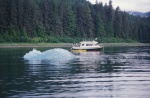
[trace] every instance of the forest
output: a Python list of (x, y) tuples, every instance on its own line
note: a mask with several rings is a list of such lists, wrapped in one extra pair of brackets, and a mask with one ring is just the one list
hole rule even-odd
[(130, 15), (126, 12), (119, 9), (122, 7), (113, 8), (113, 2), (110, 0), (107, 5), (100, 2), (96, 2), (96, 4), (92, 4), (85, 0), (0, 0), (0, 43), (9, 42), (22, 42), (29, 43), (48, 42), (53, 43), (64, 42), (68, 43), (73, 42), (78, 42), (84, 39), (92, 39), (97, 38), (101, 42), (135, 42), (150, 43), (150, 17), (141, 17)]

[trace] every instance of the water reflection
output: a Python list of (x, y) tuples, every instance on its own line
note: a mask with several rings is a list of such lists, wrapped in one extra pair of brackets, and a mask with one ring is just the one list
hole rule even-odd
[(78, 59), (76, 63), (78, 64), (87, 65), (91, 65), (96, 66), (98, 64), (100, 55), (103, 53), (101, 52), (79, 52), (81, 53), (76, 53), (77, 57), (77, 59)]
[(81, 72), (118, 72), (120, 68), (119, 66), (123, 66), (124, 65), (116, 60), (120, 60), (118, 59), (120, 58), (115, 55), (110, 55), (106, 54), (102, 51), (98, 51), (100, 52), (88, 52), (74, 53), (77, 55), (77, 59), (76, 59), (75, 63), (72, 64), (72, 66), (75, 66), (76, 64), (76, 67), (72, 69), (76, 69), (77, 71), (77, 69)]

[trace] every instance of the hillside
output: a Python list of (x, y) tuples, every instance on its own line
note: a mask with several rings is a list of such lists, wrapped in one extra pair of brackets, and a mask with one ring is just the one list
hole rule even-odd
[(142, 12), (132, 11), (127, 12), (131, 15), (143, 17), (150, 17), (150, 12), (144, 12), (146, 13)]
[(97, 37), (99, 41), (104, 42), (120, 42), (124, 41), (129, 42), (133, 40), (141, 42), (150, 42), (150, 17), (143, 18), (134, 16), (120, 10), (120, 8), (113, 9), (113, 6), (111, 0), (108, 5), (100, 3), (92, 4), (85, 0), (0, 0), (0, 42), (49, 42), (53, 43), (62, 42), (75, 42), (80, 40), (84, 38), (93, 38)]

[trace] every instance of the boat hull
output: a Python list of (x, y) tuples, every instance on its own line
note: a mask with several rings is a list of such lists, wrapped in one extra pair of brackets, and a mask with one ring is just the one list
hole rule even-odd
[(99, 51), (103, 49), (104, 48), (92, 48), (90, 49), (71, 49), (71, 51), (76, 52), (82, 52), (95, 51)]

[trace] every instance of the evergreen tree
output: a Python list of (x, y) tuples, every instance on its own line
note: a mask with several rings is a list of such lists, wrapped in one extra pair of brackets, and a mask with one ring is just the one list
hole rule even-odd
[(10, 7), (9, 5), (10, 9), (10, 15), (9, 13), (10, 17), (10, 24), (9, 25), (17, 26), (19, 24), (17, 22), (19, 21), (17, 20), (18, 18), (17, 14), (18, 16), (18, 12), (17, 8), (18, 10), (17, 4), (17, 0), (10, 0), (9, 4), (10, 2)]
[(118, 6), (115, 11), (114, 25), (114, 37), (122, 37), (122, 19), (120, 9)]
[(23, 26), (23, 18), (24, 14), (23, 1), (22, 0), (18, 0), (17, 3), (17, 18), (18, 22), (17, 20), (18, 28), (22, 28)]
[(65, 1), (61, 2), (60, 10), (61, 16), (63, 27), (63, 33), (64, 31), (65, 35), (70, 36), (74, 36), (75, 35), (75, 31), (77, 26), (76, 25), (76, 19), (74, 18), (76, 18), (72, 8), (71, 5), (68, 5), (68, 2), (63, 2)]
[(109, 37), (110, 36), (114, 36), (114, 32), (113, 23), (114, 13), (112, 5), (112, 1), (110, 0), (109, 3), (109, 5), (107, 11), (107, 16), (106, 14), (107, 18), (107, 27), (106, 31)]
[(130, 26), (130, 21), (129, 23), (130, 20), (126, 12), (124, 12), (122, 18), (122, 24), (123, 30), (122, 37), (125, 39), (129, 38), (131, 36), (129, 36), (132, 32)]
[(78, 21), (77, 19), (79, 29), (80, 31), (81, 37), (85, 38), (88, 37), (88, 38), (91, 37), (89, 38), (93, 37), (93, 31), (94, 27), (93, 26), (93, 22), (91, 14), (91, 11), (88, 4), (86, 2), (78, 4), (77, 11), (77, 17)]
[(33, 13), (32, 15), (33, 11), (33, 7), (34, 7), (32, 4), (31, 0), (23, 0), (23, 23), (22, 23), (24, 28), (26, 29), (29, 34), (27, 34), (31, 37), (33, 37), (32, 31), (33, 33), (34, 29), (33, 26), (34, 28), (33, 23), (33, 19), (32, 21), (33, 18), (32, 17)]
[(52, 5), (51, 13), (51, 17), (50, 15), (51, 19), (51, 31), (52, 31), (54, 35), (62, 35), (63, 33), (63, 28), (61, 19), (59, 15), (59, 8), (58, 3), (59, 5), (59, 0), (51, 0), (51, 7)]
[(101, 14), (102, 10), (102, 5), (100, 2), (98, 5), (98, 2), (94, 5), (94, 9), (92, 15), (93, 13), (93, 18), (95, 26), (93, 27), (95, 27), (95, 31), (94, 31), (95, 33), (95, 37), (102, 37), (106, 35), (105, 32), (104, 23), (102, 19), (102, 12)]
[(7, 29), (9, 17), (8, 14), (9, 16), (8, 11), (9, 13), (7, 6), (8, 8), (8, 1), (6, 0), (0, 0), (0, 33), (2, 36), (3, 32), (4, 34)]
[(48, 3), (48, 0), (42, 0), (40, 3), (39, 7), (41, 12), (42, 18), (42, 22), (46, 30), (46, 33), (49, 33), (50, 31), (50, 20), (51, 22), (50, 13), (50, 9), (52, 9), (50, 5), (49, 4), (50, 0)]

